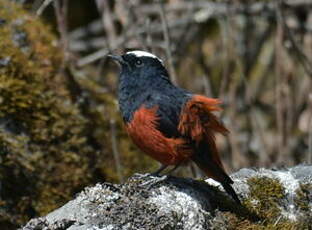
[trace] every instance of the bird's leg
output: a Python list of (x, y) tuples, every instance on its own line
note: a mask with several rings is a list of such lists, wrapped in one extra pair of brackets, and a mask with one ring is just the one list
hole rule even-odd
[(146, 186), (149, 188), (154, 185), (167, 179), (169, 177), (166, 175), (169, 175), (177, 169), (183, 162), (184, 161), (180, 161), (179, 163), (174, 166), (174, 168), (173, 168), (166, 173), (165, 175), (161, 176), (159, 175), (160, 173), (161, 172), (168, 167), (168, 165), (164, 165), (162, 164), (158, 170), (154, 172), (149, 175), (148, 174), (145, 176), (150, 176), (151, 178), (151, 179), (142, 183), (141, 185)]
[(156, 176), (158, 176), (162, 171), (168, 167), (168, 165), (166, 165), (162, 164), (155, 172), (151, 173), (151, 175)]
[(174, 166), (174, 168), (173, 168), (166, 173), (166, 174), (170, 175), (172, 173), (178, 168), (179, 168), (180, 165), (181, 167), (182, 161), (179, 162), (179, 163)]
[(145, 186), (149, 186), (147, 187), (149, 188), (154, 185), (167, 179), (167, 175), (160, 176), (160, 173), (169, 166), (167, 165), (162, 164), (157, 171), (154, 172), (148, 175), (151, 179), (149, 179), (149, 180), (142, 183), (141, 185)]
[(165, 165), (162, 164), (155, 172), (142, 174), (141, 176), (141, 174), (137, 174), (137, 177), (141, 178), (145, 178), (149, 177), (153, 179), (156, 177), (158, 177), (163, 178), (161, 177), (160, 177), (160, 173), (169, 166)]

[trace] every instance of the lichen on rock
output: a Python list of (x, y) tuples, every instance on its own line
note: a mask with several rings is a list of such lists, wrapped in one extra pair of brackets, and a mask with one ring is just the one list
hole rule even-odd
[[(275, 170), (261, 169), (257, 170), (249, 169), (243, 169), (232, 175), (235, 182), (234, 187), (243, 197), (243, 205), (247, 210), (247, 218), (243, 218), (239, 215), (231, 213), (219, 213), (216, 219), (220, 219), (227, 223), (230, 229), (281, 229), (309, 229), (311, 222), (310, 214), (300, 208), (300, 203), (305, 207), (311, 207), (311, 200), (307, 199), (306, 192), (301, 191), (301, 183), (311, 184), (312, 167), (307, 165), (300, 165), (289, 169)], [(246, 214), (245, 210), (240, 214)]]
[[(216, 184), (207, 179), (207, 183), (191, 179), (179, 178), (170, 176), (163, 180), (150, 175), (135, 175), (123, 184), (98, 184), (93, 187), (89, 187), (79, 194), (77, 198), (69, 202), (61, 208), (39, 219), (33, 219), (22, 230), (31, 230), (44, 223), (51, 229), (57, 229), (56, 226), (64, 222), (72, 221), (69, 229), (73, 230), (96, 229), (104, 230), (109, 229), (203, 229), (245, 229), (258, 230), (311, 229), (311, 213), (309, 209), (311, 205), (311, 188), (299, 185), (297, 189), (294, 184), (311, 183), (312, 166), (301, 166), (283, 170), (251, 169), (243, 169), (231, 176), (235, 182), (234, 187), (243, 202), (243, 206), (239, 206)], [(304, 170), (308, 172), (305, 177), (296, 175)]]
[(208, 229), (209, 225), (209, 212), (204, 210), (213, 210), (209, 203), (209, 200), (202, 198), (212, 196), (214, 192), (209, 190), (209, 185), (205, 185), (201, 182), (179, 178), (170, 177), (166, 180), (154, 183), (155, 176), (136, 174), (125, 183), (121, 185), (115, 185), (106, 183), (87, 188), (78, 195), (76, 199), (68, 203), (59, 210), (57, 210), (47, 215), (45, 221), (53, 228), (53, 223), (58, 222), (59, 219), (74, 220), (71, 227), (73, 229), (77, 228), (86, 229), (91, 228), (96, 226), (100, 229), (107, 229), (110, 225), (113, 229)]

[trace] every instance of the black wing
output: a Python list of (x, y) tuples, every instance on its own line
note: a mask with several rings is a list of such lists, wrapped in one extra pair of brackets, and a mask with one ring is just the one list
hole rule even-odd
[(179, 137), (180, 135), (177, 128), (178, 127), (179, 115), (178, 110), (177, 112), (176, 108), (168, 106), (169, 107), (159, 107), (157, 112), (157, 116), (159, 117), (157, 129), (162, 132), (165, 136), (170, 138), (173, 137)]
[(158, 95), (153, 97), (156, 106), (157, 105), (158, 106), (157, 115), (159, 119), (158, 122), (158, 130), (162, 132), (165, 136), (169, 138), (174, 137), (180, 137), (181, 135), (179, 131), (178, 130), (178, 126), (180, 118), (180, 114), (183, 107), (188, 97), (183, 91), (171, 90), (170, 94), (166, 94)]

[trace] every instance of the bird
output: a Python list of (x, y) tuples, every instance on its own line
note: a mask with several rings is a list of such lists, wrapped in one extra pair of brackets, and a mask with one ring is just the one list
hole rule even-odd
[(219, 99), (211, 98), (201, 95), (192, 93), (173, 84), (167, 71), (163, 61), (155, 55), (146, 51), (136, 50), (119, 55), (110, 54), (107, 56), (119, 64), (120, 70), (118, 81), (118, 101), (120, 110), (125, 126), (127, 133), (134, 143), (145, 153), (162, 164), (162, 165), (156, 173), (160, 173), (168, 166), (173, 166), (177, 167), (181, 164), (192, 161), (210, 178), (220, 183), (228, 194), (232, 197), (235, 202), (241, 204), (240, 200), (232, 186), (233, 181), (226, 172), (219, 156), (215, 138), (216, 133), (226, 135), (230, 132), (213, 112), (221, 110), (220, 106), (221, 102)]

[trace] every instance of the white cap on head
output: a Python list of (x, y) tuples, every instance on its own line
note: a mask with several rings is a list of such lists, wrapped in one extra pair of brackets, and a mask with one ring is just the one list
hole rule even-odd
[(164, 62), (159, 58), (153, 54), (145, 51), (136, 50), (134, 51), (130, 51), (125, 54), (132, 54), (136, 56), (137, 57), (149, 57), (154, 58), (158, 60), (162, 63)]

